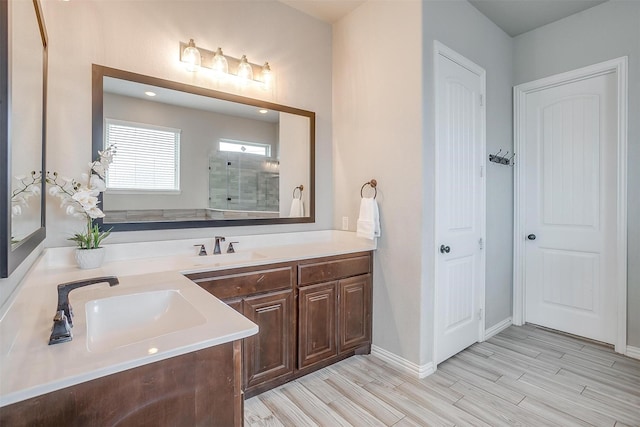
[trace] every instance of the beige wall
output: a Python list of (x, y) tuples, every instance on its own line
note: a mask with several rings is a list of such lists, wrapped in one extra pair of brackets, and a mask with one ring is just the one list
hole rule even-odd
[[(109, 243), (211, 236), (229, 233), (236, 235), (324, 229), (331, 228), (332, 199), (331, 186), (331, 27), (274, 0), (221, 1), (112, 1), (84, 0), (68, 2), (44, 2), (43, 7), (49, 35), (49, 117), (47, 167), (69, 176), (79, 176), (91, 158), (91, 67), (92, 63), (266, 100), (294, 107), (315, 111), (317, 115), (316, 154), (317, 167), (316, 186), (317, 210), (315, 224), (245, 227), (218, 229), (199, 229), (113, 233), (109, 238)], [(206, 73), (187, 73), (178, 59), (180, 41), (186, 42), (193, 37), (198, 45), (211, 50), (221, 46), (226, 54), (238, 57), (245, 53), (254, 62), (270, 61), (275, 78), (275, 89), (270, 92), (259, 89), (238, 89), (232, 84), (216, 84), (209, 79)], [(66, 239), (83, 225), (79, 220), (67, 216), (50, 197), (47, 212), (47, 247), (71, 244)]]
[(349, 217), (349, 229), (355, 231), (359, 207), (361, 185), (373, 178), (377, 179), (381, 226), (381, 236), (375, 256), (373, 333), (374, 344), (415, 363), (421, 360), (420, 345), (425, 332), (421, 320), (426, 308), (421, 303), (423, 276), (421, 242), (425, 226), (422, 220), (423, 201), (421, 197), (423, 135), (421, 9), (421, 1), (374, 1), (365, 3), (334, 26), (333, 60), (334, 192), (335, 205), (333, 222), (334, 228), (341, 228), (343, 215)]
[[(500, 149), (512, 151), (511, 126), (512, 39), (468, 3), (463, 1), (373, 1), (364, 4), (334, 26), (333, 126), (334, 130), (334, 229), (341, 226), (343, 216), (349, 216), (350, 228), (354, 230), (357, 217), (360, 186), (371, 178), (377, 178), (382, 231), (375, 257), (374, 292), (374, 344), (424, 369), (433, 359), (433, 274), (436, 254), (434, 236), (434, 180), (433, 41), (438, 40), (487, 70), (487, 151), (491, 152)], [(486, 327), (490, 326), (511, 316), (512, 228), (512, 168), (487, 165), (487, 222)]]

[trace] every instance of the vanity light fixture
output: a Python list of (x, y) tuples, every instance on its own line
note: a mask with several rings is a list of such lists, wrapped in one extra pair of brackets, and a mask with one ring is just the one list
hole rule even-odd
[(195, 42), (191, 38), (189, 43), (180, 42), (180, 60), (185, 63), (188, 71), (197, 71), (200, 69), (211, 69), (213, 72), (213, 79), (220, 80), (227, 77), (235, 78), (236, 82), (243, 85), (251, 81), (259, 84), (265, 89), (271, 89), (273, 82), (273, 74), (269, 63), (265, 62), (262, 66), (248, 61), (246, 55), (242, 55), (240, 59), (225, 55), (220, 47), (215, 51), (195, 47)]
[(246, 55), (243, 55), (240, 60), (240, 62), (238, 66), (237, 75), (242, 79), (246, 81), (251, 80), (253, 80), (253, 70), (246, 57)]
[(144, 94), (150, 97), (155, 97), (156, 95), (156, 93), (151, 91), (145, 91)]
[(228, 61), (224, 55), (221, 48), (219, 46), (213, 57), (212, 62), (212, 68), (216, 77), (220, 78), (229, 73)]
[(181, 60), (186, 63), (186, 69), (191, 72), (197, 71), (201, 65), (201, 55), (199, 51), (195, 46), (195, 42), (191, 38), (187, 46), (187, 47), (182, 50)]
[(265, 62), (262, 68), (261, 73), (262, 77), (262, 81), (266, 89), (268, 89), (271, 87), (272, 79), (272, 75), (270, 66), (268, 62)]
[(268, 110), (266, 109), (259, 109), (258, 112), (262, 114), (267, 114), (268, 112)]

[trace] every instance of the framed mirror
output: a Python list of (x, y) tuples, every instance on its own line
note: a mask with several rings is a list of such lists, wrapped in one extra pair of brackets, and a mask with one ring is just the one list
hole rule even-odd
[(93, 156), (97, 159), (98, 151), (115, 144), (116, 152), (106, 177), (107, 189), (102, 195), (101, 208), (105, 214), (99, 226), (115, 231), (303, 223), (315, 222), (314, 178), (315, 174), (315, 112), (308, 111), (93, 64)]
[(0, 278), (8, 277), (45, 238), (45, 185), (41, 175), (45, 169), (46, 99), (47, 85), (47, 36), (39, 1), (9, 0), (0, 2), (0, 83), (0, 162), (2, 171), (0, 180)]

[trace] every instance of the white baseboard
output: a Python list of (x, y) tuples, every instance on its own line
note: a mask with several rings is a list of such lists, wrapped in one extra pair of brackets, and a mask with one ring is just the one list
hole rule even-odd
[(397, 369), (422, 379), (430, 375), (435, 372), (433, 361), (423, 365), (419, 365), (398, 356), (386, 350), (372, 344), (371, 354), (377, 357)]
[(489, 328), (485, 330), (484, 339), (486, 340), (506, 329), (510, 326), (512, 325), (512, 317), (509, 317), (501, 321)]
[(640, 359), (640, 347), (636, 347), (628, 346), (626, 348), (626, 356), (636, 359)]

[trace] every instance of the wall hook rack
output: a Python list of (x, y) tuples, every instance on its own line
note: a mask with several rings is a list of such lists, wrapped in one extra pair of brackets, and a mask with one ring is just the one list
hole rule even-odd
[(512, 166), (513, 164), (513, 160), (515, 157), (515, 153), (512, 153), (511, 157), (510, 155), (509, 157), (509, 151), (508, 151), (503, 155), (501, 156), (502, 149), (500, 149), (497, 153), (489, 155), (489, 161), (492, 162), (504, 165)]

